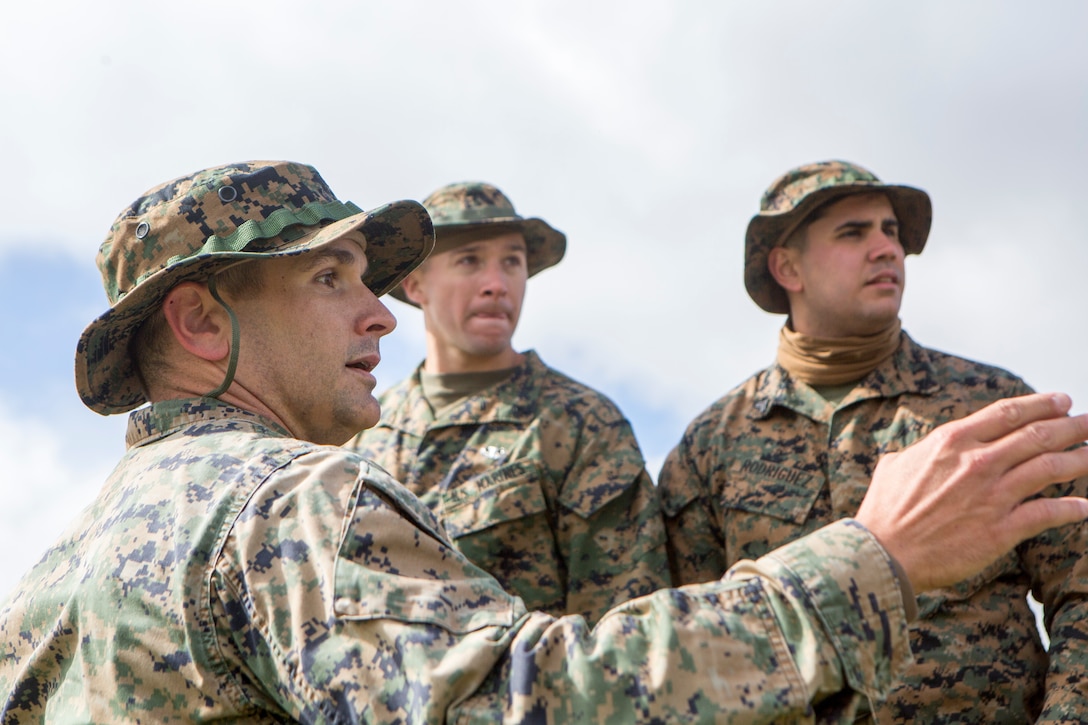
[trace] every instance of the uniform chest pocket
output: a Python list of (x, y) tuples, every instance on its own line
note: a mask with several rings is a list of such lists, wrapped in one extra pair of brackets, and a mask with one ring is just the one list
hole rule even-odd
[(759, 459), (748, 459), (734, 461), (716, 487), (720, 496), (720, 503), (723, 509), (731, 509), (771, 517), (799, 525), (805, 522), (823, 487), (824, 481), (821, 474)]
[(755, 459), (735, 462), (731, 467), (732, 475), (724, 475), (716, 485), (718, 514), (726, 556), (726, 565), (730, 566), (741, 559), (756, 558), (819, 527), (826, 517), (816, 510), (823, 482), (823, 475)]
[(565, 612), (565, 562), (553, 533), (543, 488), (543, 474), (536, 462), (516, 461), (473, 478), (443, 493), (443, 518), (446, 529), (459, 550), (473, 562), (496, 577), (505, 589), (522, 597), (527, 608), (558, 614)]
[(452, 538), (457, 539), (496, 526), (543, 514), (547, 511), (547, 504), (542, 487), (542, 471), (534, 461), (515, 461), (473, 478), (456, 487), (443, 492), (442, 518), (447, 531)]
[(364, 621), (388, 619), (401, 622), (433, 624), (455, 633), (468, 633), (492, 625), (510, 626), (522, 606), (501, 588), (497, 581), (448, 547), (448, 543), (413, 525), (401, 513), (381, 503), (375, 504), (357, 504), (351, 523), (344, 532), (335, 563), (332, 608), (338, 619)]

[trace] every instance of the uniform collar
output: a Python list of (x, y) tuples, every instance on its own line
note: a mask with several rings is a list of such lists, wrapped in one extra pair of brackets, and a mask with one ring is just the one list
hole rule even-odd
[(285, 428), (257, 414), (213, 398), (202, 397), (198, 398), (167, 400), (153, 403), (130, 413), (126, 435), (126, 448), (132, 448), (153, 442), (194, 424), (203, 424), (202, 433), (237, 429), (247, 426), (273, 437), (292, 437)]
[(515, 368), (511, 375), (499, 383), (445, 408), (437, 417), (423, 395), (419, 376), (422, 369), (422, 363), (403, 385), (392, 391), (390, 396), (382, 401), (383, 413), (382, 425), (416, 435), (421, 435), (431, 429), (468, 424), (476, 425), (493, 422), (524, 423), (535, 418), (536, 402), (541, 394), (543, 378), (548, 369), (533, 349), (525, 352), (522, 364)]
[(927, 351), (912, 340), (904, 330), (901, 334), (900, 345), (892, 356), (860, 380), (849, 394), (842, 399), (837, 408), (833, 408), (810, 386), (794, 378), (777, 363), (768, 369), (756, 390), (748, 416), (752, 419), (765, 419), (777, 405), (817, 420), (828, 419), (833, 411), (863, 400), (877, 398), (890, 398), (907, 393), (930, 396), (941, 388)]

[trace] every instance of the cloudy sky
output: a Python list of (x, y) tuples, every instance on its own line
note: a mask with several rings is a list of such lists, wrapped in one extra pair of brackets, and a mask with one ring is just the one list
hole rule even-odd
[[(104, 419), (81, 406), (71, 370), (76, 337), (107, 305), (93, 257), (115, 214), (153, 184), (208, 166), (239, 160), (281, 158), (315, 164), (339, 196), (369, 208), (397, 198), (420, 199), (447, 182), (482, 178), (503, 188), (523, 214), (544, 217), (570, 238), (566, 260), (532, 280), (516, 345), (611, 396), (630, 417), (654, 474), (690, 419), (723, 392), (772, 360), (782, 318), (763, 313), (746, 297), (741, 281), (742, 239), (762, 190), (782, 171), (805, 162), (841, 157), (866, 165), (886, 180), (922, 186), (934, 197), (935, 222), (925, 255), (910, 259), (903, 325), (921, 343), (1009, 368), (1040, 389), (1068, 391), (1078, 411), (1088, 409), (1082, 307), (1088, 256), (1083, 210), (1088, 169), (1088, 6), (1082, 2), (711, 2), (321, 2), (41, 2), (9, 6), (0, 29), (0, 157), (11, 164), (0, 176), (0, 334), (0, 599), (98, 488), (123, 449), (124, 415)], [(382, 387), (406, 375), (423, 354), (419, 313), (390, 299), (400, 327), (383, 345)]]

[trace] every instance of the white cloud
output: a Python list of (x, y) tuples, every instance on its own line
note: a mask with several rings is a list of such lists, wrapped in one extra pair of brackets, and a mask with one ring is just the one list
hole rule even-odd
[(95, 497), (123, 447), (123, 439), (119, 438), (119, 419), (113, 419), (96, 430), (86, 426), (74, 430), (68, 425), (52, 425), (15, 412), (0, 399), (0, 460), (4, 460), (4, 471), (0, 483), (0, 549), (6, 553), (0, 559), (0, 599), (5, 598), (21, 576), (37, 561), (48, 547), (62, 532), (67, 523)]
[[(1006, 366), (1041, 389), (1062, 389), (1088, 407), (1079, 321), (1087, 248), (1079, 220), (1083, 169), (1088, 167), (1088, 46), (1083, 41), (1088, 5), (918, 1), (901, 7), (853, 0), (832, 5), (780, 0), (761, 3), (433, 3), (259, 2), (159, 4), (107, 0), (93, 5), (50, 0), (14, 5), (0, 28), (0, 142), (8, 168), (0, 182), (8, 213), (0, 223), (0, 266), (15, 249), (60, 250), (88, 266), (114, 215), (148, 186), (203, 166), (248, 158), (291, 158), (316, 165), (340, 196), (369, 207), (394, 198), (421, 198), (444, 182), (484, 178), (507, 190), (522, 214), (542, 216), (570, 236), (567, 260), (531, 281), (518, 341), (570, 375), (606, 391), (626, 410), (642, 411), (636, 432), (654, 463), (678, 440), (685, 422), (729, 388), (772, 360), (781, 318), (761, 313), (741, 285), (742, 235), (762, 191), (779, 173), (802, 162), (834, 157), (859, 161), (888, 180), (917, 184), (933, 194), (936, 221), (928, 250), (909, 263), (904, 325), (921, 343)], [(41, 550), (119, 456), (122, 421), (103, 423), (71, 402), (47, 422), (12, 404), (0, 409), (0, 452), (16, 462), (0, 482), (1, 535), (11, 551)], [(402, 322), (377, 373), (384, 386), (405, 375), (424, 353), (418, 313), (391, 302)], [(55, 305), (78, 305), (83, 321), (102, 311), (68, 298), (70, 282), (43, 260), (39, 283), (55, 287)], [(23, 387), (71, 391), (70, 367), (58, 378), (0, 380), (0, 396)], [(5, 335), (4, 356), (19, 356), (38, 341)], [(12, 302), (11, 313), (45, 320), (44, 311)], [(83, 455), (72, 456), (72, 441), (93, 440)]]

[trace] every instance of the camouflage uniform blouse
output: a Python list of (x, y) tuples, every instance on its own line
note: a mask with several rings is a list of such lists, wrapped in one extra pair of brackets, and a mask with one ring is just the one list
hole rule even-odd
[(382, 420), (375, 428), (363, 432), (347, 445), (379, 465), (419, 497), (439, 516), (456, 545), (470, 560), (496, 577), (507, 590), (522, 597), (528, 607), (558, 616), (569, 613), (583, 614), (592, 623), (616, 604), (669, 585), (665, 538), (659, 500), (629, 423), (607, 397), (547, 367), (532, 350), (510, 377), (476, 395), (469, 396), (435, 413), (423, 395), (418, 371), (381, 396)]
[(725, 722), (765, 722), (775, 714), (805, 722), (848, 722), (859, 699), (845, 687), (871, 695), (884, 690), (910, 655), (901, 596), (884, 551), (857, 522), (838, 524), (805, 541), (735, 570), (722, 582), (658, 593), (629, 603), (603, 619), (592, 633), (580, 617), (557, 619), (531, 612), (454, 549), (428, 510), (410, 493), (354, 453), (294, 440), (273, 423), (211, 399), (158, 403), (131, 414), (126, 454), (94, 502), (0, 606), (0, 722), (179, 723), (212, 720), (253, 723)]
[[(857, 384), (836, 408), (777, 365), (750, 378), (697, 417), (665, 462), (659, 482), (670, 540), (670, 558), (677, 585), (713, 580), (739, 559), (755, 557), (858, 510), (877, 462), (884, 453), (900, 450), (943, 423), (966, 415), (996, 400), (1031, 392), (1023, 381), (1002, 370), (922, 348), (904, 333), (897, 353)], [(916, 660), (903, 683), (877, 711), (877, 722), (960, 723), (1025, 723), (1043, 712), (1045, 722), (1082, 722), (1088, 715), (1088, 539), (1084, 525), (1049, 531), (1025, 543), (978, 576), (953, 587), (919, 595), (919, 618), (912, 626), (912, 645)], [(1030, 590), (1043, 604), (1051, 644), (1049, 662), (1025, 598)], [(1048, 490), (1048, 495), (1087, 493), (1084, 480)]]

